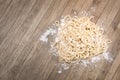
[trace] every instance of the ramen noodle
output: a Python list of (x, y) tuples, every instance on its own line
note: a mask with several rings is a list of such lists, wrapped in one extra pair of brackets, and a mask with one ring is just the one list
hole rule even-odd
[(55, 40), (54, 45), (53, 43), (54, 48), (56, 48), (58, 52), (58, 54), (60, 61), (64, 61), (69, 63), (72, 62), (81, 61), (79, 60), (84, 59), (92, 57), (102, 53), (106, 51), (107, 49), (107, 44), (111, 41), (107, 39), (106, 39), (103, 34), (103, 32), (104, 32), (102, 28), (101, 28), (91, 21), (91, 17), (85, 17), (77, 18), (79, 17), (74, 18), (76, 17), (70, 17), (72, 16), (69, 15), (65, 16), (61, 21), (57, 21), (56, 20), (55, 25), (58, 26), (58, 32), (56, 37)]

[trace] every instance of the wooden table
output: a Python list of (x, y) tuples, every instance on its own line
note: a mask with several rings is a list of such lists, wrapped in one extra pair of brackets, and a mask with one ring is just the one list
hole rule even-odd
[[(0, 0), (0, 80), (120, 80), (120, 0)], [(89, 72), (89, 68), (80, 66), (75, 68), (76, 67), (72, 67), (68, 70), (62, 72), (64, 73), (58, 75), (57, 70), (60, 68), (55, 66), (56, 61), (55, 60), (48, 52), (49, 46), (48, 46), (44, 43), (39, 40), (40, 36), (41, 35), (47, 30), (49, 26), (53, 24), (55, 20), (58, 20), (62, 15), (64, 16), (68, 14), (72, 15), (75, 11), (79, 17), (80, 16), (82, 11), (87, 11), (91, 13), (95, 17), (93, 21), (98, 25), (100, 26), (102, 22), (102, 24), (105, 29), (106, 33), (112, 41), (110, 48), (110, 53), (112, 54), (113, 60), (112, 62), (107, 62), (103, 61), (103, 62), (99, 64), (98, 68), (96, 68)]]

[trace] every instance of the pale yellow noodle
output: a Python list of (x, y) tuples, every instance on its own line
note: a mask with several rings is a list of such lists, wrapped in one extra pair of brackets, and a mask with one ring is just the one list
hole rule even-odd
[(107, 47), (107, 44), (112, 41), (110, 41), (110, 40), (103, 37), (103, 30), (94, 23), (90, 21), (91, 17), (74, 18), (73, 16), (73, 18), (69, 15), (68, 15), (63, 18), (64, 20), (64, 25), (61, 25), (61, 22), (57, 21), (55, 23), (59, 30), (58, 29), (57, 37), (56, 37), (59, 41), (60, 42), (56, 41), (54, 42), (55, 46), (54, 46), (58, 51), (58, 55), (59, 53), (60, 60), (67, 62), (81, 61), (79, 60), (84, 59), (92, 57), (97, 55), (106, 51)]

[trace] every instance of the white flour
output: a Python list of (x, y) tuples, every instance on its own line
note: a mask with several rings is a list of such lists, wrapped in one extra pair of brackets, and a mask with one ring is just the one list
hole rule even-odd
[(89, 60), (91, 61), (85, 60), (80, 61), (82, 62), (82, 65), (87, 66), (89, 64), (94, 63), (95, 65), (95, 63), (100, 61), (101, 60), (105, 60), (109, 62), (113, 61), (113, 59), (109, 52), (106, 52), (102, 54), (94, 57)]
[(109, 62), (113, 61), (113, 59), (109, 52), (105, 52), (107, 53), (103, 53), (103, 55), (104, 59), (108, 61)]
[(85, 66), (86, 68), (88, 64), (89, 64), (91, 63), (87, 60), (81, 60), (81, 65)]
[(96, 63), (97, 62), (101, 59), (100, 56), (96, 56), (92, 58), (91, 61), (92, 63)]
[(49, 29), (44, 33), (43, 34), (42, 36), (41, 34), (40, 40), (47, 43), (48, 41), (48, 36), (51, 35), (55, 34), (56, 32), (56, 30), (51, 28)]

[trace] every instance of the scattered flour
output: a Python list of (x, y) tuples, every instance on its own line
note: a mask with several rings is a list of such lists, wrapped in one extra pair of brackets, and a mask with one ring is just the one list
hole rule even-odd
[(89, 64), (99, 62), (101, 60), (105, 60), (109, 62), (113, 61), (113, 59), (109, 52), (106, 52), (102, 54), (94, 57), (89, 60), (81, 60), (82, 63), (81, 64), (85, 66), (87, 66)]
[(109, 62), (111, 62), (113, 59), (109, 52), (106, 52), (102, 54), (94, 57), (89, 60), (81, 60), (81, 62), (77, 64), (80, 64), (86, 67), (89, 65), (95, 65), (93, 66), (97, 67), (97, 64), (95, 64), (101, 60), (105, 60)]
[(61, 74), (62, 72), (62, 70), (59, 70), (58, 73)]
[(81, 64), (86, 67), (87, 67), (88, 63), (89, 64), (91, 63), (87, 60), (81, 60), (82, 63)]
[(63, 19), (60, 20), (60, 25), (62, 26), (66, 25), (63, 23), (66, 21)]
[(65, 70), (69, 69), (69, 66), (65, 63), (61, 64), (61, 65), (63, 68)]
[(41, 35), (40, 40), (47, 43), (48, 41), (48, 36), (51, 35), (55, 34), (56, 32), (56, 30), (52, 28), (48, 29), (45, 33), (42, 34), (44, 35)]
[(92, 63), (96, 63), (97, 62), (101, 59), (100, 56), (96, 56), (92, 58), (91, 61)]
[(103, 55), (104, 59), (108, 61), (109, 62), (113, 61), (113, 59), (109, 52), (105, 52), (107, 53), (103, 53)]

